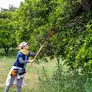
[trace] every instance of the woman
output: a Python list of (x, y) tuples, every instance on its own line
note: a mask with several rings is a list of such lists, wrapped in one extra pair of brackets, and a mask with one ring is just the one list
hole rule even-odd
[(33, 61), (34, 60), (29, 60), (28, 62), (28, 59), (31, 55), (33, 57), (37, 54), (29, 52), (28, 49), (29, 51), (29, 47), (28, 43), (24, 42), (23, 42), (21, 43), (20, 43), (19, 47), (19, 51), (17, 55), (16, 61), (14, 62), (13, 66), (10, 71), (7, 78), (6, 82), (6, 86), (4, 90), (4, 92), (8, 92), (9, 89), (13, 84), (16, 85), (17, 89), (16, 88), (16, 92), (21, 92), (21, 88), (23, 84), (24, 76), (25, 71), (26, 73), (25, 68), (26, 64), (28, 63), (32, 63)]

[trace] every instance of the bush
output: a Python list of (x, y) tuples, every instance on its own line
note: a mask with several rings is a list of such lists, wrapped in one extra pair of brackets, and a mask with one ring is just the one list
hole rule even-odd
[(52, 78), (51, 76), (51, 79), (47, 73), (47, 70), (43, 68), (43, 72), (41, 76), (39, 76), (40, 84), (40, 92), (91, 92), (92, 87), (91, 89), (92, 82), (91, 84), (92, 80), (92, 78), (88, 76), (90, 75), (86, 74), (82, 74), (80, 73), (76, 70), (64, 72), (63, 69), (63, 65), (58, 62), (57, 65), (57, 69), (58, 70), (54, 71)]

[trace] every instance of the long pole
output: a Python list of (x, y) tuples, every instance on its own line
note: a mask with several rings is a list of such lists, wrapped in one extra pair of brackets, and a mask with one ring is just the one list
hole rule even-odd
[[(45, 41), (41, 46), (34, 58), (33, 60), (35, 61), (35, 60), (39, 54), (41, 50), (42, 50), (44, 46), (50, 38), (52, 36), (55, 34), (55, 31), (51, 31), (48, 35), (47, 39)], [(31, 63), (28, 68), (26, 72), (27, 72), (32, 64), (33, 63)]]

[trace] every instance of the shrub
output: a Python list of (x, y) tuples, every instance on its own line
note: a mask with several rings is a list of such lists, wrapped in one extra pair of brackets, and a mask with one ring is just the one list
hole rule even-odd
[(78, 70), (69, 71), (69, 70), (66, 72), (63, 71), (63, 65), (58, 62), (56, 68), (57, 66), (57, 70), (55, 71), (54, 72), (52, 77), (50, 78), (47, 73), (47, 71), (44, 67), (43, 70), (42, 76), (39, 76), (40, 84), (40, 92), (91, 92), (90, 89), (91, 91), (92, 79), (91, 80), (88, 74), (82, 74), (77, 71)]

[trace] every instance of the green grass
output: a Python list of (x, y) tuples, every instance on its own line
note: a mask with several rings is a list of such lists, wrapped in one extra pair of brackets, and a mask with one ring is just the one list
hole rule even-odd
[[(22, 88), (22, 92), (37, 92), (39, 89), (39, 85), (38, 74), (41, 74), (42, 72), (42, 71), (43, 66), (46, 70), (47, 69), (49, 77), (50, 76), (53, 74), (54, 68), (56, 64), (54, 63), (56, 63), (55, 60), (50, 61), (52, 62), (46, 63), (42, 63), (38, 65), (39, 64), (33, 63), (30, 67), (30, 68), (26, 74), (25, 75), (25, 85), (23, 89)], [(1, 71), (0, 76), (0, 92), (3, 92), (5, 86), (5, 82), (8, 74), (16, 58), (15, 56), (9, 57), (11, 56), (1, 56), (0, 59), (0, 67)], [(11, 92), (12, 91), (13, 92), (14, 91), (15, 92), (15, 88), (11, 88), (10, 91)], [(30, 64), (28, 64), (26, 68), (28, 68)]]
[[(52, 60), (51, 61), (48, 57), (48, 63), (40, 61), (38, 62), (43, 62), (39, 64), (33, 63), (30, 67), (28, 71), (25, 75), (25, 84), (23, 88), (22, 87), (22, 92), (91, 92), (92, 88), (92, 77), (88, 78), (87, 79), (86, 75), (80, 75), (75, 72), (71, 71), (68, 71), (68, 67), (64, 66), (62, 66), (63, 62), (64, 61), (60, 60), (61, 63), (59, 67), (58, 68), (57, 61), (56, 59)], [(5, 83), (7, 76), (16, 58), (16, 56), (11, 56), (13, 57), (7, 56), (0, 56), (0, 70), (1, 68), (0, 73), (0, 92), (3, 92), (4, 91)], [(16, 88), (12, 88), (12, 86), (9, 92), (15, 92)], [(30, 64), (29, 65), (28, 63), (26, 68), (28, 68)], [(44, 74), (43, 69), (47, 71), (45, 72)], [(44, 76), (45, 73), (46, 73), (47, 76)], [(39, 81), (39, 75), (41, 79)], [(54, 73), (54, 77), (53, 75)]]

